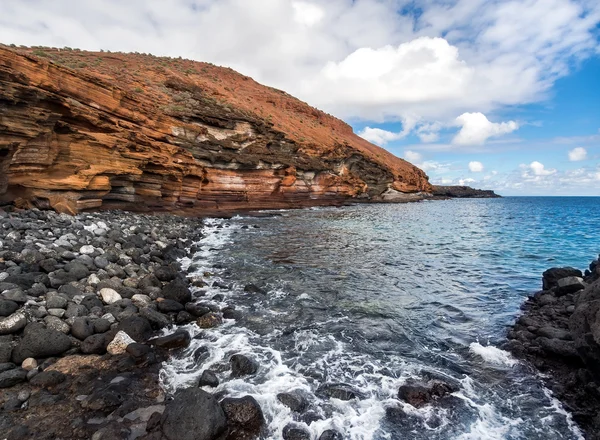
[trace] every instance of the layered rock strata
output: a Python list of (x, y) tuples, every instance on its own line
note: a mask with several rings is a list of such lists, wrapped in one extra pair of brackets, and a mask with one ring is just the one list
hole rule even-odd
[(72, 214), (87, 210), (121, 208), (140, 211), (166, 211), (191, 214), (242, 209), (281, 208), (345, 203), (350, 200), (391, 201), (412, 200), (431, 190), (427, 177), (420, 169), (355, 135), (350, 126), (278, 90), (263, 86), (232, 70), (186, 60), (154, 57), (150, 55), (98, 53), (50, 49), (16, 49), (0, 45), (0, 203), (14, 203), (20, 207), (50, 208)]

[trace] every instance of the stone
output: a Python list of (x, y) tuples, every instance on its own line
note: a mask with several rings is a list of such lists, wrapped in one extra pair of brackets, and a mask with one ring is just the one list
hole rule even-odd
[(95, 251), (95, 250), (94, 246), (88, 245), (83, 245), (79, 250), (80, 253), (86, 255), (90, 255), (94, 253)]
[(106, 304), (112, 304), (122, 299), (121, 295), (116, 291), (110, 288), (102, 288), (99, 293), (101, 297), (103, 302)]
[(175, 279), (162, 288), (162, 295), (164, 298), (173, 300), (178, 302), (182, 304), (186, 304), (187, 302), (191, 301), (191, 292), (186, 282), (181, 279)]
[(410, 381), (400, 387), (398, 393), (398, 398), (417, 408), (427, 405), (457, 390), (449, 384), (435, 380), (425, 384), (414, 381)]
[(99, 318), (92, 321), (93, 329), (94, 333), (104, 333), (110, 330), (111, 323), (106, 319), (102, 318)]
[(151, 326), (148, 320), (141, 316), (135, 315), (124, 318), (120, 321), (118, 326), (118, 330), (124, 332), (132, 338), (136, 342), (141, 342), (146, 341), (151, 334), (152, 330)]
[(69, 304), (66, 311), (64, 315), (65, 318), (73, 318), (85, 316), (88, 314), (88, 309), (84, 306), (80, 304), (69, 303)]
[(206, 386), (215, 388), (219, 386), (219, 381), (216, 375), (216, 374), (209, 370), (205, 370), (200, 377), (199, 380), (198, 386), (201, 387)]
[(134, 357), (137, 358), (142, 358), (152, 351), (151, 347), (145, 344), (142, 344), (134, 342), (127, 346), (126, 351), (128, 353)]
[(344, 440), (344, 438), (342, 434), (336, 430), (329, 429), (325, 431), (319, 436), (319, 440)]
[[(95, 334), (85, 339), (81, 344), (80, 349), (85, 354), (102, 354), (106, 353), (107, 346), (110, 341), (108, 341), (108, 334)], [(112, 337), (110, 340), (112, 341)]]
[(175, 393), (173, 400), (166, 405), (161, 421), (161, 428), (164, 435), (168, 440), (214, 440), (227, 429), (227, 420), (221, 407), (213, 396), (198, 388), (189, 388)]
[(123, 331), (118, 331), (113, 340), (108, 344), (107, 348), (107, 352), (112, 355), (117, 355), (125, 353), (128, 345), (135, 342), (128, 334)]
[(91, 311), (94, 307), (103, 307), (103, 302), (95, 295), (87, 295), (82, 299), (80, 304), (84, 306), (89, 310)]
[(297, 393), (277, 393), (277, 399), (291, 410), (294, 412), (301, 413), (305, 411), (308, 405), (307, 400), (301, 395)]
[(258, 370), (259, 366), (257, 362), (253, 359), (241, 354), (236, 354), (230, 357), (231, 373), (231, 377), (243, 377), (243, 376), (256, 374)]
[(139, 308), (146, 307), (152, 304), (152, 301), (150, 297), (146, 295), (142, 294), (134, 294), (131, 298), (132, 301), (134, 305), (135, 305)]
[(23, 337), (17, 346), (13, 349), (12, 356), (13, 363), (21, 364), (27, 358), (31, 357), (36, 358), (44, 358), (62, 354), (71, 348), (71, 340), (63, 333), (52, 329), (48, 329), (37, 323), (30, 323), (25, 328)]
[(0, 319), (0, 335), (5, 335), (15, 333), (19, 331), (25, 327), (27, 323), (27, 319), (24, 313), (18, 312), (6, 317)]
[(545, 271), (542, 275), (542, 280), (543, 290), (549, 290), (557, 286), (560, 279), (568, 277), (577, 277), (581, 278), (583, 275), (581, 271), (577, 269), (570, 267), (565, 267), (561, 268), (552, 268)]
[(9, 316), (18, 310), (19, 306), (16, 302), (9, 300), (4, 299), (0, 299), (0, 317), (5, 317)]
[(38, 364), (36, 360), (33, 358), (27, 358), (22, 362), (21, 367), (22, 369), (26, 371), (30, 371), (36, 368), (37, 368)]
[(573, 276), (562, 278), (557, 281), (556, 294), (560, 296), (561, 295), (565, 295), (577, 292), (587, 287), (582, 278)]
[(185, 310), (191, 314), (192, 315), (198, 317), (200, 317), (212, 311), (211, 310), (211, 309), (202, 304), (189, 302), (185, 306)]
[[(43, 318), (47, 328), (66, 334), (70, 333), (70, 327), (67, 323), (63, 321), (58, 317), (50, 315)], [(61, 310), (63, 309), (58, 309)]]
[(167, 299), (159, 299), (157, 302), (157, 307), (160, 312), (167, 313), (176, 313), (183, 310), (184, 306), (180, 303), (176, 301)]
[(55, 292), (49, 292), (46, 297), (46, 307), (49, 309), (66, 309), (68, 304), (68, 298), (66, 295)]
[(54, 370), (47, 370), (39, 373), (28, 382), (33, 386), (44, 388), (49, 388), (60, 384), (65, 381), (67, 377), (64, 373)]
[(282, 434), (282, 438), (285, 440), (311, 440), (311, 435), (309, 431), (301, 425), (291, 423), (286, 425), (283, 429)]
[(11, 369), (0, 373), (0, 388), (8, 388), (23, 382), (27, 379), (27, 372), (20, 368), (14, 368), (16, 369)]
[(215, 312), (211, 312), (202, 316), (197, 319), (196, 323), (199, 327), (204, 329), (211, 328), (215, 327), (222, 324), (223, 320), (221, 315)]
[(66, 311), (65, 309), (59, 308), (53, 308), (51, 309), (47, 309), (47, 314), (54, 317), (61, 318), (65, 315)]
[(139, 310), (139, 315), (144, 318), (147, 319), (151, 326), (155, 329), (160, 329), (165, 327), (170, 324), (169, 318), (163, 314), (149, 307), (144, 307)]
[(318, 387), (316, 393), (321, 396), (329, 398), (333, 398), (345, 401), (352, 400), (356, 398), (360, 399), (364, 397), (360, 392), (350, 385), (342, 383), (327, 383)]
[(80, 317), (74, 319), (71, 328), (71, 334), (76, 338), (82, 341), (95, 333), (93, 323), (92, 325), (87, 317)]
[(188, 347), (191, 341), (191, 336), (187, 331), (183, 330), (179, 330), (174, 333), (166, 336), (150, 339), (147, 343), (158, 347), (166, 349), (178, 349)]
[(257, 437), (265, 424), (265, 421), (261, 407), (253, 397), (249, 396), (245, 396), (240, 398), (226, 398), (222, 400), (221, 405), (226, 417), (231, 436), (235, 438), (237, 437), (248, 438)]
[(174, 280), (177, 276), (179, 272), (176, 268), (170, 265), (168, 266), (160, 266), (154, 270), (154, 274), (159, 281), (168, 282)]

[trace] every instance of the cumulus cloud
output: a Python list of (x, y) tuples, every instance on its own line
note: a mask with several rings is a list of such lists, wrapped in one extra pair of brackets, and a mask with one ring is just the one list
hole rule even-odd
[(378, 128), (367, 127), (357, 134), (368, 141), (380, 146), (384, 146), (389, 142), (401, 139), (406, 136), (406, 133), (400, 132), (401, 133), (396, 133)]
[(515, 121), (511, 121), (498, 123), (494, 123), (488, 120), (484, 114), (479, 112), (475, 113), (464, 113), (456, 119), (456, 123), (462, 127), (453, 140), (454, 145), (482, 145), (488, 138), (510, 133), (518, 129), (518, 125)]
[(420, 153), (409, 150), (406, 150), (404, 156), (405, 159), (410, 162), (415, 164), (420, 162), (424, 159)]
[(468, 165), (469, 170), (474, 173), (481, 172), (484, 170), (484, 166), (481, 162), (477, 161), (470, 161)]
[[(600, 3), (588, 0), (531, 0), (516, 2), (456, 0), (430, 0), (422, 2), (419, 8), (407, 8), (409, 0), (262, 0), (256, 3), (245, 0), (100, 0), (75, 3), (71, 0), (3, 0), (0, 4), (0, 41), (6, 43), (79, 47), (84, 49), (150, 52), (159, 55), (181, 56), (232, 67), (266, 84), (283, 89), (339, 117), (371, 119), (379, 121), (412, 119), (416, 121), (411, 130), (432, 122), (450, 123), (460, 114), (476, 111), (488, 114), (499, 108), (542, 100), (557, 78), (566, 75), (573, 60), (580, 60), (597, 53), (596, 25), (600, 22)], [(418, 135), (425, 141), (436, 142), (437, 131), (424, 131)]]
[(581, 147), (578, 147), (571, 150), (568, 153), (569, 160), (573, 162), (586, 160), (587, 158), (587, 152), (585, 148)]
[(534, 161), (528, 166), (535, 176), (546, 176), (551, 175), (556, 173), (558, 171), (555, 169), (546, 169), (544, 165), (538, 161)]

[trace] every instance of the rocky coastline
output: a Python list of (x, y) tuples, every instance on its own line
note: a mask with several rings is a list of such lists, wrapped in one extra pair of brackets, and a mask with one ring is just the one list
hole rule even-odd
[(483, 190), (465, 186), (445, 186), (433, 185), (432, 192), (432, 197), (435, 199), (469, 198), (500, 198), (502, 197), (491, 190)]
[(530, 297), (522, 306), (523, 313), (508, 332), (508, 341), (505, 346), (515, 357), (528, 361), (540, 372), (545, 383), (570, 413), (589, 439), (600, 439), (600, 313), (600, 263), (595, 259), (585, 271), (569, 267), (549, 269), (542, 274), (542, 290)]

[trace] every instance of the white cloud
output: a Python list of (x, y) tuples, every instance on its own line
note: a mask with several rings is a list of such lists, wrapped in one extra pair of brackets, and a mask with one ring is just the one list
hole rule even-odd
[(484, 167), (482, 163), (478, 161), (471, 161), (470, 163), (469, 161), (468, 167), (471, 172), (482, 172), (484, 169)]
[(404, 156), (405, 159), (413, 164), (421, 162), (423, 158), (421, 154), (410, 150), (406, 150)]
[(558, 171), (555, 169), (545, 169), (545, 166), (541, 163), (537, 161), (533, 161), (529, 166), (535, 176), (546, 176), (551, 175), (556, 173)]
[(318, 6), (314, 4), (300, 1), (291, 3), (294, 9), (294, 17), (297, 22), (303, 24), (307, 26), (312, 26), (316, 24), (322, 20), (325, 14), (323, 9)]
[(482, 145), (488, 138), (510, 133), (518, 129), (518, 124), (514, 121), (496, 123), (490, 122), (484, 114), (478, 112), (476, 113), (464, 113), (456, 119), (456, 123), (463, 127), (453, 139), (453, 143), (457, 145)]
[(401, 132), (397, 133), (377, 128), (367, 127), (357, 134), (368, 141), (380, 146), (384, 146), (389, 142), (401, 139), (407, 135)]
[(587, 152), (585, 148), (581, 147), (578, 147), (571, 150), (568, 153), (569, 160), (574, 162), (577, 161), (581, 161), (586, 160), (587, 156)]
[[(379, 121), (412, 119), (416, 123), (409, 131), (424, 123), (439, 122), (449, 125), (459, 114), (476, 111), (488, 114), (500, 108), (543, 100), (557, 78), (566, 75), (573, 60), (581, 60), (597, 52), (596, 26), (600, 21), (600, 2), (589, 0), (530, 0), (518, 1), (430, 0), (419, 3), (419, 12), (397, 13), (409, 2), (405, 0), (264, 0), (253, 2), (246, 0), (100, 0), (75, 3), (71, 0), (3, 0), (0, 4), (0, 41), (6, 43), (79, 47), (84, 49), (150, 52), (159, 55), (181, 56), (232, 67), (266, 84), (283, 89), (320, 108), (345, 118), (368, 118)], [(418, 134), (425, 142), (436, 142), (436, 131), (424, 131)]]
[(459, 179), (458, 183), (461, 187), (462, 186), (468, 185), (474, 182), (476, 182), (476, 180), (472, 178), (467, 178), (463, 179)]

